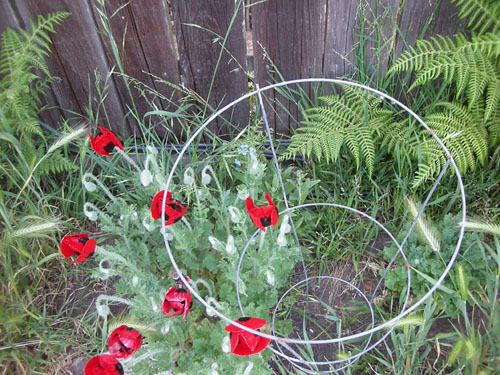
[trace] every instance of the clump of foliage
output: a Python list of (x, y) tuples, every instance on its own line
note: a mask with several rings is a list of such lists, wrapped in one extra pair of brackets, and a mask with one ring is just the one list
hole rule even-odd
[[(500, 2), (488, 0), (452, 0), (460, 9), (458, 17), (467, 18), (472, 36), (462, 33), (454, 37), (433, 37), (428, 40), (417, 40), (415, 47), (410, 47), (395, 61), (388, 74), (411, 70), (417, 74), (409, 90), (441, 78), (445, 83), (454, 86), (455, 96), (451, 102), (439, 103), (430, 107), (425, 119), (430, 128), (440, 137), (453, 155), (462, 173), (473, 169), (477, 163), (484, 164), (490, 151), (494, 151), (499, 144), (500, 135)], [(433, 138), (428, 135), (420, 134), (420, 144), (422, 157), (415, 181), (417, 185), (440, 171), (448, 157)]]
[[(418, 301), (442, 275), (456, 247), (459, 236), (459, 229), (456, 221), (451, 214), (447, 214), (440, 223), (436, 225), (431, 236), (427, 234), (425, 239), (418, 231), (413, 231), (403, 248), (405, 254), (412, 269), (411, 280), (411, 292)], [(462, 272), (470, 282), (469, 289), (473, 290), (479, 287), (480, 280), (484, 280), (486, 261), (484, 254), (477, 242), (477, 234), (466, 233), (463, 240), (456, 262), (461, 265)], [(451, 292), (459, 289), (454, 283), (456, 266), (451, 272), (452, 277), (446, 278), (442, 284), (448, 292), (443, 292), (443, 288), (439, 289), (441, 308), (448, 313), (457, 314), (457, 302), (460, 298), (457, 293)], [(396, 261), (397, 265), (387, 273), (384, 281), (387, 288), (392, 291), (399, 293), (407, 287), (407, 271), (400, 255)], [(391, 260), (397, 251), (396, 245), (384, 248), (384, 259)], [(398, 242), (402, 241), (410, 227), (410, 223), (406, 224), (398, 237)], [(434, 245), (436, 241), (428, 241), (439, 232), (438, 246)], [(424, 229), (427, 233), (429, 229)]]
[[(95, 277), (112, 280), (117, 293), (112, 296), (101, 295), (97, 301), (97, 312), (109, 322), (108, 331), (125, 324), (141, 332), (146, 342), (131, 360), (122, 364), (137, 374), (155, 374), (161, 371), (176, 373), (242, 373), (247, 369), (260, 374), (273, 374), (268, 364), (270, 350), (248, 357), (239, 357), (229, 353), (229, 336), (224, 330), (226, 322), (214, 317), (213, 312), (196, 301), (184, 322), (182, 316), (168, 317), (162, 315), (161, 308), (166, 291), (175, 284), (171, 276), (172, 266), (165, 249), (160, 220), (153, 220), (150, 207), (153, 197), (164, 188), (166, 167), (160, 153), (152, 147), (147, 147), (148, 167), (131, 178), (128, 170), (115, 168), (117, 185), (128, 184), (127, 193), (113, 193), (113, 184), (95, 183), (97, 178), (86, 172), (82, 179), (93, 201), (85, 204), (84, 211), (88, 218), (95, 221), (106, 234), (106, 242), (97, 246), (96, 255), (99, 266), (94, 272)], [(174, 257), (184, 275), (191, 279), (190, 283), (212, 307), (236, 320), (242, 315), (237, 305), (235, 285), (236, 270), (242, 249), (256, 230), (245, 208), (245, 199), (250, 196), (257, 202), (263, 201), (265, 192), (269, 192), (279, 211), (283, 206), (279, 182), (272, 170), (250, 149), (234, 148), (226, 153), (238, 155), (239, 162), (236, 168), (222, 160), (189, 166), (169, 187), (174, 200), (181, 201), (188, 209), (182, 220), (164, 228)], [(300, 257), (299, 252), (291, 233), (288, 219), (284, 214), (275, 228), (269, 226), (265, 232), (258, 231), (246, 254), (241, 271), (239, 286), (242, 304), (246, 315), (270, 320), (269, 312), (276, 302), (279, 290), (287, 281)], [(317, 183), (289, 168), (282, 172), (291, 206), (302, 203), (312, 187)], [(292, 213), (296, 227), (299, 231), (313, 220), (316, 212)], [(126, 315), (110, 317), (108, 304), (124, 303), (128, 306)], [(282, 334), (288, 334), (291, 325), (277, 327)], [(226, 189), (222, 181), (230, 176), (231, 189)], [(97, 187), (106, 194), (106, 200), (102, 200), (102, 195), (93, 193)], [(213, 168), (219, 163), (227, 168)], [(108, 337), (108, 332), (103, 332), (103, 337)]]
[[(495, 152), (500, 140), (500, 7), (498, 2), (485, 0), (461, 0), (456, 3), (461, 7), (459, 18), (468, 17), (471, 31), (477, 32), (470, 38), (463, 34), (453, 37), (434, 37), (429, 40), (419, 40), (396, 60), (389, 70), (388, 75), (404, 71), (415, 71), (416, 76), (409, 90), (431, 82), (441, 77), (445, 84), (454, 85), (455, 96), (451, 102), (432, 103), (425, 111), (424, 121), (441, 140), (453, 156), (461, 173), (474, 170), (477, 164), (484, 165), (490, 153)], [(284, 157), (294, 157), (299, 152), (309, 157), (313, 155), (319, 160), (335, 163), (343, 145), (353, 155), (358, 167), (362, 156), (370, 176), (373, 170), (376, 146), (385, 147), (395, 157), (402, 153), (408, 155), (412, 161), (418, 162), (418, 169), (413, 180), (415, 187), (437, 175), (449, 158), (443, 149), (427, 130), (413, 125), (414, 120), (400, 117), (390, 103), (385, 102), (363, 90), (342, 85), (343, 94), (318, 98), (324, 105), (305, 109), (303, 114), (305, 119), (292, 137), (290, 146)]]
[[(44, 141), (44, 135), (37, 116), (44, 108), (41, 101), (44, 91), (55, 78), (51, 76), (45, 60), (49, 56), (51, 39), (49, 34), (55, 32), (54, 27), (59, 24), (71, 14), (60, 12), (49, 14), (46, 18), (39, 16), (36, 22), (30, 20), (30, 32), (19, 28), (8, 28), (2, 33), (0, 45), (0, 108), (0, 129), (3, 133), (0, 145), (2, 151), (0, 155), (0, 180), (3, 186), (20, 188), (14, 182), (27, 177), (32, 167), (44, 156), (49, 148)], [(52, 153), (51, 158), (46, 158), (37, 168), (39, 176), (51, 172), (60, 172), (71, 168), (71, 164), (57, 151)]]
[(354, 158), (359, 169), (362, 159), (365, 163), (369, 174), (373, 172), (375, 156), (375, 151), (377, 136), (381, 128), (389, 126), (393, 121), (393, 111), (382, 108), (382, 100), (374, 95), (356, 87), (344, 85), (342, 95), (323, 96), (317, 99), (325, 105), (309, 108), (304, 111), (305, 120), (301, 122), (305, 127), (298, 128), (296, 134), (292, 135), (291, 143), (283, 157), (292, 159), (299, 152), (308, 157), (313, 154), (319, 160), (324, 159), (327, 163), (336, 161), (344, 144)]
[[(2, 274), (0, 280), (0, 323), (1, 343), (0, 360), (3, 373), (31, 373), (33, 363), (40, 364), (41, 355), (53, 349), (48, 347), (38, 353), (29, 350), (34, 338), (45, 340), (48, 334), (47, 327), (51, 322), (47, 313), (33, 297), (50, 284), (49, 272), (42, 265), (49, 259), (44, 256), (57, 245), (53, 235), (61, 228), (61, 221), (58, 217), (58, 209), (50, 197), (44, 194), (44, 187), (48, 180), (40, 180), (40, 176), (69, 169), (73, 166), (60, 152), (60, 148), (81, 134), (83, 130), (65, 136), (49, 146), (37, 117), (43, 109), (42, 98), (44, 91), (54, 79), (50, 74), (45, 61), (50, 52), (50, 35), (55, 29), (70, 13), (54, 13), (29, 22), (30, 30), (8, 28), (2, 33), (0, 41), (0, 233)], [(60, 186), (59, 180), (53, 186)]]

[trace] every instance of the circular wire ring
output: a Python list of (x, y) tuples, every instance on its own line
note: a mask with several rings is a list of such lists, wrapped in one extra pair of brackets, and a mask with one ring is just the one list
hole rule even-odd
[[(441, 284), (449, 272), (457, 256), (464, 236), (466, 213), (466, 202), (465, 191), (460, 172), (451, 154), (444, 144), (422, 119), (403, 103), (380, 91), (358, 83), (338, 79), (316, 78), (309, 78), (281, 82), (260, 88), (244, 95), (221, 108), (208, 118), (192, 135), (183, 147), (173, 164), (165, 184), (161, 217), (161, 231), (169, 258), (174, 268), (179, 274), (182, 281), (196, 299), (207, 308), (211, 309), (214, 314), (228, 323), (253, 334), (283, 343), (306, 344), (330, 344), (342, 342), (366, 336), (379, 331), (387, 327), (395, 325), (399, 320), (418, 308)], [(348, 336), (326, 340), (302, 340), (279, 337), (251, 329), (233, 320), (211, 306), (191, 287), (180, 270), (172, 254), (165, 229), (165, 209), (166, 195), (174, 174), (183, 156), (191, 144), (204, 129), (221, 114), (231, 107), (250, 97), (268, 90), (288, 85), (303, 83), (330, 83), (358, 87), (388, 100), (393, 104), (398, 106), (407, 112), (423, 126), (436, 141), (447, 155), (449, 164), (453, 167), (457, 179), (462, 201), (462, 217), (457, 245), (447, 266), (440, 277), (424, 296), (407, 309), (402, 311), (399, 315), (386, 322), (366, 331)]]

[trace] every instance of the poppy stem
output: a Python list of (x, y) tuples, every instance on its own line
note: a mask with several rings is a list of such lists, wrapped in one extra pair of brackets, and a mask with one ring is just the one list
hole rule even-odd
[(185, 217), (183, 216), (181, 219), (181, 220), (188, 228), (191, 233), (193, 231), (191, 226)]
[(120, 255), (113, 252), (108, 251), (99, 246), (97, 246), (95, 252), (103, 255), (109, 258), (111, 258), (117, 260), (125, 265), (129, 267), (137, 273), (135, 274), (140, 274), (140, 272), (138, 268), (133, 264), (128, 261), (123, 257)]
[(126, 153), (122, 150), (117, 147), (115, 147), (115, 151), (116, 151), (140, 173), (141, 173), (141, 169), (140, 169), (135, 161)]
[(198, 289), (197, 285), (200, 284), (202, 284), (208, 291), (209, 292), (209, 296), (212, 297), (213, 293), (212, 294), (212, 290), (209, 284), (205, 280), (201, 279), (197, 279), (196, 281), (192, 281), (190, 284), (196, 288), (198, 293)]
[(96, 221), (99, 216), (101, 217), (109, 224), (112, 222), (109, 216), (93, 204), (89, 202), (85, 202), (83, 209), (85, 215), (88, 219), (92, 221)]
[(94, 184), (87, 181), (87, 179), (92, 179), (101, 189), (112, 201), (116, 202), (117, 198), (113, 195), (101, 181), (91, 173), (88, 172), (83, 175), (82, 180), (83, 185), (84, 185), (89, 192), (91, 192), (95, 191), (95, 186)]
[[(202, 169), (204, 170), (206, 174), (206, 171), (210, 172), (210, 173), (215, 181), (219, 194), (220, 199), (224, 196), (222, 188), (215, 172), (213, 168), (208, 164)], [(230, 234), (230, 230), (228, 220), (226, 216), (220, 215), (228, 234)], [(224, 203), (226, 202), (222, 202), (220, 203)]]
[(243, 375), (249, 375), (254, 366), (254, 363), (249, 361), (247, 366), (244, 371)]
[[(133, 304), (130, 300), (119, 297), (107, 295), (102, 294), (104, 295), (99, 295), (96, 300), (96, 309), (101, 312), (104, 306), (100, 303), (103, 301), (109, 301), (116, 302), (128, 305), (129, 306), (133, 306)], [(109, 312), (109, 307), (108, 310)]]
[(213, 177), (216, 183), (218, 190), (221, 198), (223, 195), (223, 191), (219, 181), (215, 172), (211, 166), (210, 165), (206, 165), (208, 166), (205, 166), (204, 170), (209, 171)]

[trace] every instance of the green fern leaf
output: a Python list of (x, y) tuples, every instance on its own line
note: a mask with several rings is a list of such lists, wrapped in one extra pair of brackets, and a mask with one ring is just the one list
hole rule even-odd
[(375, 140), (379, 132), (383, 132), (385, 127), (392, 123), (392, 116), (393, 112), (380, 108), (381, 99), (357, 88), (345, 86), (343, 96), (334, 95), (322, 97), (318, 99), (326, 105), (307, 109), (304, 113), (306, 119), (301, 123), (305, 126), (298, 129), (292, 137), (290, 146), (282, 158), (294, 158), (298, 152), (308, 157), (314, 156), (318, 159), (324, 159), (327, 163), (336, 161), (344, 144), (354, 158), (358, 169), (363, 159), (370, 175), (373, 171), (375, 156)]
[(491, 28), (496, 32), (500, 31), (500, 2), (488, 0), (453, 0), (451, 1), (461, 8), (458, 15), (461, 18), (468, 18), (468, 26), (474, 31), (479, 29), (478, 33), (482, 34)]

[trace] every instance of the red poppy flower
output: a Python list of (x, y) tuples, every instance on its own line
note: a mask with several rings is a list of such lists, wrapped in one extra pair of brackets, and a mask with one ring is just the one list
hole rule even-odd
[[(190, 291), (181, 287), (171, 287), (168, 291), (164, 299), (162, 306), (162, 311), (163, 315), (172, 317), (173, 316), (184, 314), (183, 319), (184, 321), (187, 316), (192, 305), (192, 299)], [(171, 313), (170, 310), (174, 310)]]
[[(271, 340), (251, 333), (244, 330), (231, 324), (225, 328), (225, 331), (230, 333), (231, 353), (241, 356), (247, 356), (259, 353), (265, 349), (269, 344)], [(258, 330), (266, 324), (266, 320), (262, 319), (247, 317), (242, 317), (237, 320), (237, 322), (253, 330)]]
[(260, 207), (255, 207), (252, 198), (248, 197), (246, 200), (246, 207), (251, 219), (256, 226), (260, 229), (265, 232), (266, 230), (265, 228), (271, 225), (275, 227), (278, 221), (278, 213), (274, 204), (272, 201), (268, 192), (267, 191), (265, 196), (267, 201), (268, 201), (269, 205)]
[(124, 370), (122, 365), (116, 358), (111, 355), (99, 355), (90, 359), (87, 363), (85, 367), (85, 375), (124, 375)]
[[(165, 205), (165, 225), (171, 225), (175, 223), (180, 220), (187, 210), (184, 206), (177, 202), (172, 200), (172, 195), (169, 191), (167, 193)], [(164, 190), (157, 193), (153, 199), (151, 207), (151, 213), (154, 220), (160, 219), (162, 210)]]
[(90, 133), (89, 134), (90, 140), (92, 148), (99, 154), (105, 156), (111, 157), (110, 153), (116, 146), (123, 151), (123, 147), (117, 136), (109, 130), (102, 127), (97, 126), (96, 136), (94, 139)]
[(94, 253), (96, 246), (96, 239), (89, 239), (87, 233), (81, 233), (63, 237), (60, 246), (62, 254), (65, 258), (69, 258), (75, 254), (79, 255), (78, 256), (77, 260), (71, 262), (76, 263), (82, 262), (88, 259)]
[(117, 358), (121, 358), (126, 359), (133, 355), (142, 345), (142, 336), (139, 332), (132, 328), (125, 325), (121, 325), (121, 326), (115, 329), (110, 335), (108, 339), (108, 352), (112, 355)]

